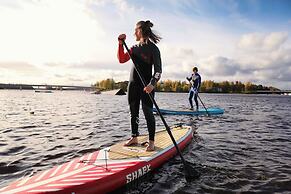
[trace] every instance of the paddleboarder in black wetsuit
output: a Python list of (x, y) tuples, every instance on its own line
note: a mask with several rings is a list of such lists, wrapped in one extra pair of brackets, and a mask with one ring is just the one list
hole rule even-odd
[[(149, 97), (147, 93), (151, 93), (154, 97), (154, 88), (156, 84), (159, 80), (162, 72), (161, 63), (160, 52), (158, 48), (155, 44), (160, 41), (161, 37), (152, 32), (151, 28), (154, 25), (149, 21), (139, 21), (136, 25), (135, 31), (136, 41), (139, 41), (139, 43), (131, 48), (130, 51), (133, 58), (132, 59), (135, 63), (140, 72), (144, 78), (147, 85), (148, 86), (144, 87), (136, 71), (133, 66), (131, 70), (128, 88), (128, 101), (130, 109), (131, 117), (131, 122), (132, 138), (124, 145), (127, 146), (139, 143), (137, 137), (139, 134), (138, 130), (139, 118), (139, 112), (140, 100), (142, 103), (142, 107), (145, 117), (149, 134), (149, 144), (146, 149), (146, 151), (154, 151), (155, 125), (155, 120), (152, 109), (153, 109), (153, 104)], [(118, 58), (120, 63), (124, 63), (128, 61), (130, 57), (128, 53), (124, 53), (124, 49), (121, 41), (126, 39), (126, 34), (121, 34), (118, 38), (119, 42), (118, 53)], [(154, 73), (152, 73), (152, 66), (154, 66)]]
[(197, 112), (199, 108), (198, 103), (198, 98), (197, 100), (198, 95), (198, 92), (201, 85), (201, 77), (198, 73), (198, 68), (196, 67), (193, 68), (193, 73), (190, 77), (186, 77), (187, 80), (191, 83), (191, 87), (189, 93), (189, 101), (191, 108), (190, 106), (190, 110), (193, 110), (193, 104), (192, 99), (194, 94), (194, 99), (196, 106), (196, 110)]

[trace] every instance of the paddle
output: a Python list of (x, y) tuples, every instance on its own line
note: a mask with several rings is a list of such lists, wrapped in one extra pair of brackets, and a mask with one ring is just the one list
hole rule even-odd
[[(157, 111), (166, 129), (181, 159), (184, 167), (184, 174), (187, 181), (192, 179), (197, 178), (200, 176), (200, 173), (198, 172), (193, 168), (189, 165), (189, 162), (186, 162), (175, 140), (169, 127), (161, 113), (159, 108), (154, 98), (151, 93), (148, 93), (150, 99), (156, 108)], [(124, 38), (122, 41), (133, 63), (135, 69), (143, 85), (143, 87), (146, 87), (146, 83), (138, 68), (138, 66), (134, 61), (131, 54), (129, 49), (126, 44)]]
[[(201, 103), (206, 111), (207, 115), (210, 116), (210, 115), (206, 107), (202, 101), (199, 95), (198, 96), (198, 92), (197, 95)], [(192, 86), (191, 82), (187, 79), (191, 85), (191, 88)]]
[(208, 116), (210, 116), (210, 115), (206, 107), (202, 101), (199, 95), (198, 96), (198, 92), (197, 95), (200, 101), (205, 109)]

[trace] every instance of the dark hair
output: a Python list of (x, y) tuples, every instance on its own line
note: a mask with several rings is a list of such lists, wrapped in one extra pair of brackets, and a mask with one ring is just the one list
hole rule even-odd
[(194, 67), (193, 70), (194, 71), (198, 72), (198, 68), (196, 67)]
[(145, 38), (149, 38), (152, 42), (157, 43), (162, 39), (161, 37), (153, 32), (152, 33), (151, 27), (153, 27), (153, 23), (148, 20), (146, 21), (140, 21), (135, 25), (139, 25), (141, 29), (142, 35)]

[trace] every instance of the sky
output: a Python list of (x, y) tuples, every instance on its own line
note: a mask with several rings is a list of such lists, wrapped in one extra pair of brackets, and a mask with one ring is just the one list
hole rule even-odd
[(162, 80), (168, 79), (185, 81), (185, 77), (190, 75), (193, 67), (197, 66), (203, 80), (251, 82), (268, 86), (272, 86), (282, 89), (291, 89), (291, 1), (287, 0), (148, 0), (0, 0), (0, 83), (51, 84), (60, 84), (88, 86), (103, 79), (112, 78), (116, 81), (124, 81), (129, 79), (129, 72), (133, 63), (119, 64), (117, 59), (118, 35), (124, 33), (128, 36), (126, 41), (129, 46), (136, 44), (134, 33), (135, 24), (141, 20), (149, 20), (154, 24), (153, 28), (163, 39), (156, 45), (160, 48), (163, 69)]

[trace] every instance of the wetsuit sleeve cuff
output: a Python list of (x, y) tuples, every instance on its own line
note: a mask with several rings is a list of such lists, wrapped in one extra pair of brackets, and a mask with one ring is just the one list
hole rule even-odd
[(156, 84), (159, 80), (161, 76), (161, 72), (155, 72), (155, 73), (151, 79), (150, 84), (154, 86), (156, 85)]

